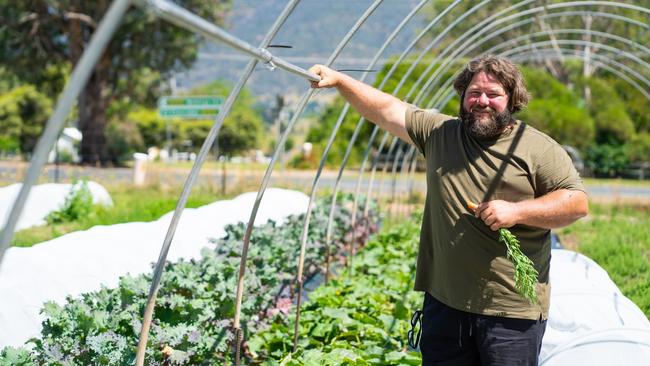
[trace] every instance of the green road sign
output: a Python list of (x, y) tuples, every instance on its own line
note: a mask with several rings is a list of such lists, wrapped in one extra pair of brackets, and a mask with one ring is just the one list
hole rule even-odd
[(223, 98), (219, 96), (162, 96), (159, 100), (158, 104), (160, 116), (170, 118), (179, 118), (206, 119), (216, 117), (223, 102)]

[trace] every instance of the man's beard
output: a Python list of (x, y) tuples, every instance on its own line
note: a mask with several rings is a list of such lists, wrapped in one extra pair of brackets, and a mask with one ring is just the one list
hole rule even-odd
[[(510, 123), (513, 120), (510, 111), (506, 108), (503, 112), (498, 113), (489, 107), (482, 108), (478, 107), (474, 107), (473, 112), (467, 111), (461, 103), (460, 110), (460, 118), (465, 129), (470, 136), (480, 140), (492, 139), (500, 135)], [(489, 114), (487, 120), (480, 121), (476, 113), (478, 112), (488, 112)]]

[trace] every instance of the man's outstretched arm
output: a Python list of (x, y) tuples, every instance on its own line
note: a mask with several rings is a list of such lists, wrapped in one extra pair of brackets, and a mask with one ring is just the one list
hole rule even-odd
[(308, 70), (318, 75), (322, 78), (319, 82), (311, 82), (312, 87), (317, 88), (328, 88), (335, 87), (339, 92), (363, 117), (408, 143), (413, 144), (406, 130), (405, 123), (405, 115), (408, 104), (391, 95), (381, 91), (344, 74), (322, 65), (316, 65)]

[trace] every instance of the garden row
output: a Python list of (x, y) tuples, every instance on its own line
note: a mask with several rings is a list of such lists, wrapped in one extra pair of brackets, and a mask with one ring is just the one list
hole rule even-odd
[[(214, 248), (204, 248), (201, 259), (168, 264), (163, 275), (148, 343), (145, 363), (149, 365), (207, 365), (232, 363), (232, 319), (234, 315), (236, 285), (245, 225), (228, 225), (225, 237), (214, 241)], [(0, 353), (0, 365), (120, 365), (133, 364), (144, 310), (151, 281), (150, 274), (135, 277), (127, 276), (121, 278), (119, 287), (85, 294), (78, 298), (68, 298), (65, 304), (46, 303), (42, 311), (46, 317), (40, 337), (29, 340), (24, 348), (5, 348)], [(292, 298), (304, 215), (289, 216), (281, 225), (273, 222), (255, 228), (252, 233), (242, 312), (244, 338), (249, 339), (280, 319), (284, 319), (292, 306)], [(356, 232), (351, 231), (351, 197), (340, 195), (333, 230), (331, 251), (335, 261), (343, 262), (353, 236), (362, 244), (375, 229), (378, 221), (376, 210), (370, 210), (369, 220), (363, 220), (358, 213)], [(331, 198), (318, 201), (312, 215), (305, 265), (306, 278), (310, 278), (322, 270), (325, 254), (325, 236)], [(252, 357), (250, 352), (244, 357)]]
[(384, 230), (373, 238), (355, 258), (351, 269), (347, 269), (336, 279), (315, 289), (310, 295), (310, 301), (302, 308), (299, 330), (300, 337), (297, 351), (292, 353), (292, 340), (294, 329), (294, 316), (277, 317), (270, 327), (252, 337), (248, 342), (250, 352), (258, 363), (268, 365), (280, 364), (289, 366), (306, 365), (322, 366), (327, 365), (421, 365), (420, 354), (409, 349), (407, 341), (410, 327), (409, 320), (415, 309), (421, 306), (422, 294), (412, 291), (415, 271), (415, 260), (418, 244), (420, 218), (412, 218), (388, 230)]

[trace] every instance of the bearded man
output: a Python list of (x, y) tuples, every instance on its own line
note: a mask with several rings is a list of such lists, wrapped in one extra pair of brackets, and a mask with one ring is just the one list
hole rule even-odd
[[(313, 66), (310, 70), (321, 77), (320, 82), (311, 82), (314, 88), (335, 87), (361, 115), (408, 143), (416, 146), (426, 159), (427, 193), (422, 223), (415, 286), (415, 291), (424, 291), (424, 299), (420, 348), (424, 365), (537, 365), (548, 314), (550, 295), (549, 272), (551, 250), (550, 229), (568, 225), (588, 213), (588, 202), (582, 182), (568, 155), (558, 143), (543, 133), (512, 117), (525, 107), (530, 98), (519, 68), (506, 59), (488, 55), (471, 60), (453, 83), (461, 99), (459, 118), (420, 109), (341, 73), (320, 65)], [(497, 240), (499, 228), (509, 228), (520, 241), (522, 252), (532, 260), (539, 275), (536, 291), (538, 301), (534, 303), (518, 294), (514, 282), (514, 266), (506, 257), (505, 246)], [(480, 202), (474, 213), (467, 208), (466, 202)]]

